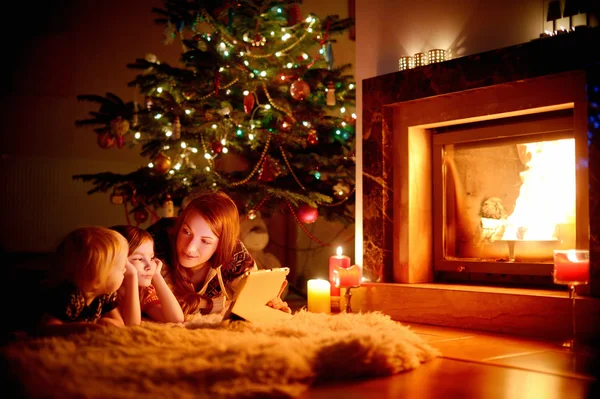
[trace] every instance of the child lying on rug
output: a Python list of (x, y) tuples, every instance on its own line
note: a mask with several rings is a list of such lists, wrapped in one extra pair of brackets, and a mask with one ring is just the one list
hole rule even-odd
[(118, 308), (123, 318), (125, 325), (141, 325), (142, 313), (152, 320), (162, 322), (182, 323), (185, 319), (180, 305), (165, 281), (161, 273), (163, 263), (154, 255), (154, 242), (150, 233), (137, 227), (124, 225), (110, 227), (125, 237), (129, 243), (128, 260), (135, 268), (135, 273), (126, 273), (124, 281), (117, 292), (119, 303)]
[[(239, 211), (233, 200), (223, 192), (206, 192), (195, 197), (183, 210), (178, 218), (163, 218), (147, 229), (153, 235), (157, 254), (165, 263), (163, 274), (180, 304), (187, 320), (198, 314), (224, 313), (229, 304), (237, 282), (247, 271), (257, 269), (253, 258), (238, 238), (239, 232)], [(269, 301), (268, 306), (291, 314), (289, 306), (279, 296)]]
[(117, 307), (117, 297), (116, 290), (121, 286), (127, 267), (134, 271), (134, 267), (127, 260), (128, 246), (126, 239), (120, 234), (107, 228), (91, 226), (79, 228), (67, 234), (56, 249), (56, 260), (51, 267), (48, 280), (46, 283), (47, 293), (42, 304), (44, 311), (39, 332), (43, 334), (66, 334), (104, 325), (125, 326)]

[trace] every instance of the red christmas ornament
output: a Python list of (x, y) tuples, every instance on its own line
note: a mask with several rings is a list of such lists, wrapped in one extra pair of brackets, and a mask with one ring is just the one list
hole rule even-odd
[(101, 148), (106, 149), (108, 149), (112, 147), (116, 144), (116, 138), (110, 132), (106, 131), (105, 132), (99, 133), (97, 139), (98, 144)]
[(270, 182), (274, 181), (277, 176), (276, 166), (275, 163), (270, 156), (266, 156), (261, 167), (258, 173), (258, 180), (266, 182)]
[(308, 133), (307, 138), (307, 144), (310, 145), (316, 145), (318, 142), (318, 138), (316, 130), (313, 128), (311, 128)]
[(307, 204), (303, 204), (299, 206), (297, 213), (298, 218), (302, 223), (309, 224), (313, 223), (317, 220), (318, 216), (318, 212), (317, 208), (312, 207)]
[(296, 3), (290, 7), (290, 8), (288, 12), (288, 25), (291, 26), (298, 24), (301, 20), (301, 15), (299, 7)]
[(154, 168), (157, 173), (162, 174), (166, 173), (170, 170), (171, 166), (171, 158), (162, 153), (159, 153), (153, 160)]
[(293, 98), (299, 101), (306, 99), (310, 94), (310, 87), (303, 79), (299, 79), (291, 84), (290, 89), (290, 93)]
[(147, 221), (149, 216), (148, 212), (144, 209), (142, 208), (135, 211), (134, 212), (134, 219), (138, 225)]
[(253, 93), (250, 93), (244, 97), (244, 110), (246, 114), (250, 114), (254, 108), (255, 102), (255, 98)]
[(214, 141), (211, 145), (212, 150), (217, 154), (219, 154), (222, 152), (223, 148), (223, 144), (219, 141)]

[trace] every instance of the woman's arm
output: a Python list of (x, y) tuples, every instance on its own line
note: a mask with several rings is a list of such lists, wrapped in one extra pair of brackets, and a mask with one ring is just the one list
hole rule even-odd
[(119, 289), (120, 294), (121, 292), (118, 309), (122, 316), (121, 320), (123, 321), (126, 326), (139, 325), (141, 324), (141, 312), (138, 282), (138, 273), (136, 268), (127, 260), (126, 267), (126, 271), (122, 285)]
[(159, 302), (155, 302), (148, 305), (144, 310), (151, 318), (157, 321), (163, 322), (182, 323), (184, 320), (184, 315), (180, 305), (161, 274), (162, 264), (160, 260), (156, 259), (157, 265), (156, 271), (152, 279), (152, 283), (156, 291)]

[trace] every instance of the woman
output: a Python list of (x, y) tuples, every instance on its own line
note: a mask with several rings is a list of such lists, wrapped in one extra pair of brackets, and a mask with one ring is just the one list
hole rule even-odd
[[(187, 319), (196, 314), (222, 313), (226, 307), (226, 301), (232, 298), (236, 280), (249, 270), (257, 269), (252, 257), (238, 238), (239, 230), (239, 211), (233, 200), (223, 192), (208, 192), (199, 195), (190, 202), (177, 218), (164, 218), (147, 229), (154, 237), (156, 255), (165, 261), (164, 274)], [(267, 304), (272, 307), (291, 314), (291, 309), (278, 296)]]

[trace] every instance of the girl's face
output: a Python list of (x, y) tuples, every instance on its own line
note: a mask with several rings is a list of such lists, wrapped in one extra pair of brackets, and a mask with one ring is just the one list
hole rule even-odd
[[(126, 270), (127, 254), (127, 249), (119, 252), (115, 258), (108, 275), (105, 287), (106, 287), (106, 294), (114, 292), (120, 287), (124, 279), (124, 275)], [(127, 248), (126, 246), (123, 248)]]
[(153, 277), (157, 266), (154, 254), (154, 242), (149, 240), (142, 243), (128, 258), (129, 262), (134, 265), (138, 273), (138, 285), (141, 287), (148, 287), (151, 283)]
[(177, 235), (176, 244), (177, 258), (182, 267), (193, 268), (204, 265), (210, 259), (217, 249), (219, 239), (212, 231), (205, 219), (201, 215), (196, 212), (192, 212), (187, 215)]

